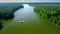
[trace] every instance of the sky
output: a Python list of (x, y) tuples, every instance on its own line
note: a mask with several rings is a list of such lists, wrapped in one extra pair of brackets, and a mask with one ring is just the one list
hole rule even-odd
[(60, 2), (60, 0), (0, 0), (0, 2)]

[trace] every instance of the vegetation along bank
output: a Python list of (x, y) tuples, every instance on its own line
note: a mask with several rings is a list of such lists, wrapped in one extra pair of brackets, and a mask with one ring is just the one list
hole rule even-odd
[(41, 17), (42, 18), (47, 19), (49, 21), (58, 25), (60, 25), (60, 5), (58, 4), (41, 4), (39, 5), (35, 5), (34, 7), (34, 11), (38, 13)]

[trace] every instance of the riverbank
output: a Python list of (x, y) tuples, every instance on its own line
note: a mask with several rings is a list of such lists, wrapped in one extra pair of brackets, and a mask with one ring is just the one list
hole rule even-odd
[(25, 7), (23, 5), (15, 3), (16, 4), (12, 3), (4, 3), (0, 4), (1, 9), (0, 7), (0, 19), (8, 20), (9, 19), (13, 19), (14, 17), (14, 12), (19, 9)]
[(60, 25), (60, 8), (59, 10), (60, 6), (60, 5), (55, 4), (57, 5), (52, 4), (54, 5), (44, 4), (46, 5), (43, 4), (38, 6), (36, 4), (34, 9), (36, 13), (37, 12), (42, 18), (47, 19), (47, 21), (49, 21), (55, 24)]
[[(7, 24), (3, 27), (2, 31), (2, 34), (60, 34), (60, 28), (59, 28), (52, 24), (46, 21), (42, 21), (45, 19), (40, 18), (38, 14), (35, 12), (34, 11), (34, 7), (30, 6), (26, 4), (24, 4), (24, 6), (25, 8), (20, 9), (16, 11), (14, 15), (15, 15), (15, 18), (12, 20), (10, 20), (2, 21)], [(24, 23), (20, 23), (19, 21), (26, 21)], [(8, 23), (9, 23), (9, 24), (8, 25)], [(7, 32), (7, 30), (8, 30), (8, 31)], [(1, 32), (0, 31), (0, 33), (1, 33)]]

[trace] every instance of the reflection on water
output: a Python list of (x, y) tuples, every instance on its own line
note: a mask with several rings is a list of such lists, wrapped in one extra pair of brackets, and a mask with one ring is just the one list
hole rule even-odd
[(27, 4), (23, 4), (24, 8), (17, 10), (14, 15), (15, 15), (15, 17), (13, 21), (13, 23), (20, 21), (24, 21), (31, 22), (39, 22), (39, 17), (38, 16), (34, 11), (34, 7), (30, 6)]
[[(40, 22), (38, 15), (34, 12), (34, 7), (30, 6), (28, 4), (23, 4), (24, 8), (20, 9), (15, 12), (14, 15), (15, 16), (14, 19), (12, 19), (12, 21), (11, 20), (7, 22), (7, 21), (4, 21), (5, 23), (10, 23), (8, 24), (3, 28), (3, 34), (19, 34), (20, 33), (21, 34), (29, 33), (29, 31), (33, 33), (34, 29), (35, 29), (34, 22), (35, 24), (39, 24)], [(24, 31), (25, 33), (23, 33)], [(28, 30), (30, 30), (28, 31)], [(24, 22), (24, 23), (23, 23)], [(23, 23), (23, 24), (22, 23)], [(8, 30), (8, 31), (7, 30)], [(32, 31), (31, 31), (32, 30)], [(26, 32), (25, 31), (26, 31)]]
[(13, 24), (18, 22), (23, 21), (30, 23), (39, 23), (40, 22), (39, 17), (34, 11), (34, 7), (33, 6), (29, 6), (29, 4), (23, 4), (24, 8), (22, 8), (18, 10), (14, 13), (14, 17), (15, 15), (14, 19), (8, 20), (4, 20), (3, 23), (5, 24), (9, 24), (13, 23)]
[(24, 8), (26, 8), (31, 7), (27, 4), (23, 4)]

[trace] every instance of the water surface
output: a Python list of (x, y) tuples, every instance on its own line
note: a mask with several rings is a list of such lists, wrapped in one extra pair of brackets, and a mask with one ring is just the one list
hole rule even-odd
[(34, 7), (30, 6), (27, 4), (23, 4), (24, 8), (17, 10), (14, 15), (15, 15), (15, 17), (13, 21), (13, 23), (17, 22), (16, 23), (19, 21), (25, 21), (29, 23), (33, 23), (31, 22), (38, 23), (40, 21), (39, 18), (39, 17), (34, 11)]
[[(22, 8), (18, 10), (14, 13), (14, 17), (15, 15), (14, 19), (10, 20), (3, 21), (6, 23), (6, 24), (3, 29), (2, 32), (4, 34), (59, 34), (60, 30), (58, 29), (59, 28), (51, 24), (46, 21), (42, 21), (39, 17), (34, 11), (34, 7), (32, 6), (27, 5), (29, 4), (23, 4), (24, 8)], [(26, 21), (24, 23), (20, 23), (19, 21)], [(46, 24), (46, 22), (47, 22), (47, 23)]]

